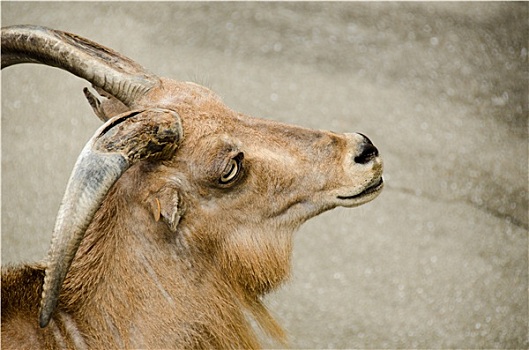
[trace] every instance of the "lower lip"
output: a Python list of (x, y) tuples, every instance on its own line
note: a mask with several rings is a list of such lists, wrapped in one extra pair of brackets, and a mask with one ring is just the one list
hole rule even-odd
[(382, 178), (380, 178), (380, 179), (377, 183), (358, 194), (353, 196), (338, 196), (337, 198), (341, 200), (348, 200), (358, 198), (379, 191), (383, 184), (384, 183)]

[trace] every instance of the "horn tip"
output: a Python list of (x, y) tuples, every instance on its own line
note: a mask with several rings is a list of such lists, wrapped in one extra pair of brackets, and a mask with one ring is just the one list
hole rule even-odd
[(44, 279), (44, 283), (41, 298), (39, 313), (39, 324), (41, 328), (47, 327), (52, 317), (52, 315), (57, 305), (58, 300), (56, 296), (55, 290), (49, 286), (50, 282), (49, 281), (48, 271), (46, 271), (46, 275)]
[(39, 316), (39, 324), (40, 328), (44, 328), (47, 327), (50, 321), (51, 317), (51, 312), (45, 309), (42, 309)]

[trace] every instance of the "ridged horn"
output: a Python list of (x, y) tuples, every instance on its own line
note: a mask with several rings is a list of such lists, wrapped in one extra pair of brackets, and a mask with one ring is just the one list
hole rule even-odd
[(78, 158), (73, 170), (60, 206), (53, 234), (45, 276), (40, 310), (39, 321), (41, 327), (47, 326), (57, 305), (61, 287), (79, 246), (89, 225), (111, 187), (129, 167), (138, 161), (149, 159), (168, 159), (173, 156), (183, 135), (181, 120), (176, 112), (162, 109), (149, 109), (127, 112), (112, 118), (101, 127), (88, 142)]
[(13, 26), (2, 28), (1, 33), (1, 69), (20, 63), (39, 63), (60, 68), (87, 80), (95, 86), (100, 88), (130, 107), (134, 107), (133, 102), (138, 99), (151, 89), (159, 84), (159, 78), (132, 60), (110, 49), (89, 40), (73, 34), (43, 27), (25, 25), (27, 26)]

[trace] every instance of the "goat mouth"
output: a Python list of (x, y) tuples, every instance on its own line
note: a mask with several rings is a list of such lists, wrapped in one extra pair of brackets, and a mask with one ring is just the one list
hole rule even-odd
[(384, 182), (382, 176), (380, 179), (360, 193), (355, 195), (349, 196), (337, 196), (338, 199), (343, 200), (348, 200), (360, 198), (378, 192), (383, 188), (384, 184)]

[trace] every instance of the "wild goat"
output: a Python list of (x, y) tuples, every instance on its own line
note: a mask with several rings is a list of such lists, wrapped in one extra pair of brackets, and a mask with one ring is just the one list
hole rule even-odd
[(35, 26), (13, 26), (2, 29), (2, 68), (19, 63), (39, 63), (61, 68), (89, 81), (103, 100), (85, 88), (84, 92), (98, 117), (105, 122), (85, 146), (74, 168), (58, 213), (47, 263), (2, 269), (2, 347), (7, 348), (105, 348), (259, 348), (259, 340), (251, 325), (252, 318), (272, 336), (282, 341), (285, 335), (261, 303), (261, 297), (281, 284), (289, 275), (293, 232), (308, 219), (337, 206), (354, 207), (374, 199), (382, 190), (382, 163), (377, 150), (366, 136), (357, 133), (343, 134), (311, 130), (247, 116), (232, 111), (211, 91), (199, 85), (158, 77), (119, 53), (72, 34)]

